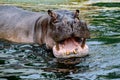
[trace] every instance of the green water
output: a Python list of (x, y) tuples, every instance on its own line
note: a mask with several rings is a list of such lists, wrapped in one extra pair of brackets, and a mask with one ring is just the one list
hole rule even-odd
[[(62, 8), (71, 10), (75, 10), (76, 8), (81, 10), (81, 13), (82, 19), (86, 20), (87, 23), (88, 21), (88, 26), (90, 30), (91, 34), (91, 39), (87, 39), (87, 45), (89, 46), (90, 50), (89, 54), (91, 54), (85, 58), (83, 58), (81, 62), (78, 64), (74, 66), (70, 66), (58, 64), (52, 54), (50, 50), (46, 50), (45, 46), (40, 46), (36, 44), (22, 44), (12, 43), (4, 40), (0, 40), (0, 80), (8, 79), (9, 80), (120, 80), (120, 14), (120, 6), (118, 6), (119, 3), (101, 3), (90, 5), (82, 5), (81, 7), (81, 2), (77, 1), (76, 3), (68, 0), (68, 2), (73, 4), (68, 4), (61, 7), (60, 5), (63, 4), (60, 2), (57, 6), (52, 6), (55, 4), (48, 4), (44, 3), (45, 0), (43, 2), (43, 4), (49, 5), (53, 9), (60, 9)], [(46, 10), (47, 9), (49, 9), (44, 5), (41, 9), (36, 7), (40, 6), (39, 5), (35, 5), (35, 7), (26, 5), (22, 5), (25, 9), (32, 10), (36, 9), (34, 8), (37, 8), (37, 11), (44, 11), (44, 6)], [(1, 2), (3, 5), (3, 1), (5, 5), (5, 0), (3, 0)], [(6, 2), (8, 5), (8, 3), (12, 5), (13, 2), (9, 3), (10, 2)], [(16, 1), (14, 0), (6, 0), (7, 1)], [(33, 1), (32, 4), (35, 1), (31, 0), (26, 0), (29, 1)], [(24, 0), (17, 0), (20, 1), (26, 1)], [(68, 5), (73, 5), (71, 6), (66, 6)], [(35, 0), (38, 1), (40, 0)], [(50, 0), (53, 1), (55, 0)]]

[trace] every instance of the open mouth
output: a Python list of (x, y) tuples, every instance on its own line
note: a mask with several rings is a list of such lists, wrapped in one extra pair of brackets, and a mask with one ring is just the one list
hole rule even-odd
[(68, 38), (60, 41), (56, 43), (56, 44), (53, 48), (53, 53), (55, 57), (60, 58), (66, 58), (79, 57), (83, 57), (87, 55), (88, 55), (88, 46), (85, 44), (86, 40), (85, 38), (71, 37), (73, 38)]

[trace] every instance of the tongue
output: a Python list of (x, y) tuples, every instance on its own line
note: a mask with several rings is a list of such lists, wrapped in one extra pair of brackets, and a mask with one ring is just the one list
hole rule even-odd
[(65, 43), (59, 46), (61, 47), (62, 45), (62, 48), (68, 52), (73, 52), (79, 44), (73, 39), (68, 39), (64, 42)]
[(78, 57), (82, 57), (88, 54), (88, 47), (86, 44), (83, 49), (81, 46), (81, 43), (76, 42), (74, 39), (70, 38), (70, 39), (65, 40), (63, 44), (56, 44), (53, 48), (53, 53), (55, 57), (60, 58), (65, 58)]

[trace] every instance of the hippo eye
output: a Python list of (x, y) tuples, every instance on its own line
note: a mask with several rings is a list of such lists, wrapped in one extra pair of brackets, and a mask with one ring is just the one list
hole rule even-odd
[(58, 23), (60, 21), (56, 20), (55, 19), (54, 23)]

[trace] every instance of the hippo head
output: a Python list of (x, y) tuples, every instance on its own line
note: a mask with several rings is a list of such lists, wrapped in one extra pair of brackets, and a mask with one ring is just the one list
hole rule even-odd
[[(54, 57), (61, 58), (66, 58), (77, 57), (81, 57), (85, 56), (88, 52), (88, 47), (85, 43), (87, 37), (88, 39), (90, 36), (89, 30), (88, 29), (86, 23), (81, 20), (80, 21), (79, 14), (79, 10), (77, 10), (74, 12), (72, 12), (64, 10), (56, 11), (54, 12), (50, 10), (48, 10), (48, 13), (50, 17), (50, 23), (49, 21), (50, 27), (50, 31), (49, 35), (52, 39), (54, 43), (53, 47), (52, 45), (53, 53), (56, 56)], [(51, 43), (50, 41), (49, 43)]]
[(45, 43), (47, 47), (53, 50), (53, 52), (54, 56), (58, 58), (62, 58), (66, 59), (67, 57), (67, 59), (73, 57), (81, 57), (85, 56), (88, 52), (88, 47), (85, 43), (87, 37), (88, 39), (90, 36), (89, 30), (88, 29), (86, 23), (79, 19), (79, 10), (77, 10), (74, 12), (69, 11), (65, 10), (60, 10), (54, 11), (48, 10), (48, 15), (44, 14), (46, 15), (44, 17), (40, 17), (40, 18), (37, 22), (35, 30), (37, 43), (41, 44)]

